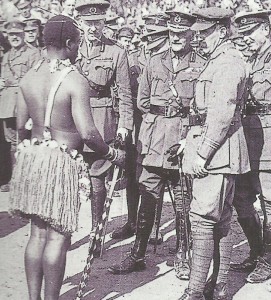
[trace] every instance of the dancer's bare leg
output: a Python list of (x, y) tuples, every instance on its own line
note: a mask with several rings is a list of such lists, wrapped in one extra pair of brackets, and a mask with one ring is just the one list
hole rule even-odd
[(43, 276), (42, 259), (46, 241), (47, 232), (46, 227), (47, 229), (46, 223), (40, 219), (34, 216), (31, 221), (31, 233), (30, 238), (27, 245), (25, 253), (25, 269), (28, 287), (29, 295), (29, 300), (40, 300), (41, 298), (40, 296)]
[(66, 263), (66, 254), (70, 246), (70, 236), (65, 236), (61, 233), (57, 232), (51, 228), (48, 228), (47, 233), (47, 241), (46, 246), (44, 250), (43, 261), (43, 265), (45, 284), (45, 296), (44, 300), (58, 300), (59, 298), (60, 291), (62, 284), (64, 275)]

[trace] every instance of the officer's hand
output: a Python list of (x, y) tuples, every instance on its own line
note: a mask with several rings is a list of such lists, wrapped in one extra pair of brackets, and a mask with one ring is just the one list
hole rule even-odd
[(198, 155), (194, 163), (193, 169), (195, 176), (195, 177), (200, 178), (204, 177), (208, 175), (208, 172), (206, 168), (205, 167), (206, 163), (206, 159), (203, 158)]
[(0, 78), (0, 90), (3, 90), (5, 86), (5, 80), (2, 78)]
[(129, 130), (125, 128), (121, 127), (122, 128), (118, 128), (117, 133), (117, 135), (120, 135), (123, 141), (125, 141), (129, 133)]
[(179, 142), (179, 143), (172, 146), (167, 150), (165, 154), (169, 154), (168, 162), (169, 161), (170, 161), (175, 165), (177, 165), (180, 159), (183, 155), (183, 151), (186, 143), (186, 139), (184, 139)]
[(114, 149), (115, 152), (116, 150), (116, 153), (115, 158), (110, 161), (115, 165), (120, 166), (118, 167), (124, 168), (126, 159), (126, 152), (123, 150), (118, 149)]

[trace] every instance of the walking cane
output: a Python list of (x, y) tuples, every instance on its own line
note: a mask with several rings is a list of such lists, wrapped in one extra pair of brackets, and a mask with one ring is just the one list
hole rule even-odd
[(84, 290), (86, 287), (89, 277), (91, 270), (91, 264), (92, 266), (94, 260), (94, 256), (93, 254), (96, 249), (97, 243), (100, 239), (103, 239), (101, 252), (102, 252), (104, 241), (104, 236), (106, 225), (107, 227), (109, 213), (111, 204), (113, 200), (112, 198), (119, 172), (119, 167), (115, 166), (112, 180), (108, 195), (105, 202), (104, 207), (103, 214), (101, 219), (98, 223), (97, 227), (95, 228), (95, 232), (93, 237), (91, 232), (90, 235), (89, 246), (89, 250), (86, 264), (81, 277), (76, 296), (76, 300), (80, 300), (83, 296), (84, 294)]

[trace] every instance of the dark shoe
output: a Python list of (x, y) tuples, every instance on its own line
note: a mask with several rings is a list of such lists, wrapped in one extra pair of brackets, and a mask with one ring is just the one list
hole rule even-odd
[(10, 190), (10, 184), (8, 183), (9, 184), (5, 184), (1, 186), (0, 191), (3, 192), (9, 192)]
[(114, 274), (126, 274), (138, 271), (141, 271), (145, 269), (146, 268), (146, 264), (144, 259), (137, 259), (132, 256), (132, 255), (128, 255), (120, 264), (113, 265), (113, 266), (108, 268), (108, 271)]
[(230, 270), (238, 272), (252, 272), (255, 268), (257, 264), (258, 260), (258, 258), (247, 257), (243, 262), (234, 264), (235, 263), (231, 263), (230, 266)]
[(256, 266), (256, 267), (252, 273), (250, 273), (246, 279), (247, 282), (252, 283), (261, 283), (265, 281), (270, 278), (271, 278), (271, 266), (264, 258), (260, 257)]
[(214, 289), (213, 298), (213, 300), (229, 300), (229, 297), (227, 285), (226, 283), (221, 282), (217, 284), (216, 285)]
[(131, 237), (135, 234), (136, 230), (136, 226), (135, 225), (128, 222), (125, 225), (119, 228), (117, 228), (114, 232), (113, 230), (112, 236), (111, 234), (112, 239), (126, 239)]
[(189, 280), (190, 276), (190, 265), (189, 261), (190, 260), (184, 259), (183, 260), (176, 257), (174, 261), (174, 265), (175, 273), (176, 277), (181, 280)]
[(188, 289), (186, 289), (183, 295), (177, 300), (205, 300), (205, 298), (202, 293), (196, 292), (194, 292)]

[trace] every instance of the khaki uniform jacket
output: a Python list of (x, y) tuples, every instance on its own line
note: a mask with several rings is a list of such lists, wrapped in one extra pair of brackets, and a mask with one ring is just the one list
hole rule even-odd
[[(79, 54), (81, 56), (77, 62), (77, 65), (80, 71), (88, 80), (90, 84), (91, 94), (90, 103), (95, 124), (100, 133), (106, 142), (110, 142), (116, 137), (117, 122), (113, 108), (112, 94), (110, 88), (115, 82), (118, 86), (119, 106), (119, 127), (123, 127), (129, 130), (133, 130), (133, 106), (131, 94), (129, 70), (128, 60), (126, 51), (114, 42), (102, 36), (102, 39), (99, 45), (92, 48), (90, 53), (87, 52), (87, 48), (84, 43)], [(89, 148), (85, 147), (84, 151), (90, 151)]]
[[(174, 71), (173, 67), (171, 51), (169, 49), (164, 52), (151, 56), (141, 77), (139, 86), (138, 107), (144, 114), (139, 136), (138, 149), (142, 159), (142, 164), (145, 166), (161, 167), (167, 169), (178, 169), (178, 166), (174, 166), (168, 160), (169, 155), (165, 153), (170, 147), (178, 142), (184, 134), (183, 128), (183, 124), (188, 122), (179, 116), (171, 117), (167, 117), (150, 113), (150, 105), (180, 107), (180, 105), (189, 106), (190, 103), (194, 96), (194, 89), (196, 81), (200, 73), (202, 67), (205, 61), (198, 56), (192, 55), (192, 52), (190, 52), (180, 59), (177, 67)], [(178, 95), (177, 98), (172, 89), (171, 84), (173, 85)]]
[(1, 76), (5, 81), (5, 88), (1, 91), (0, 106), (0, 118), (5, 118), (16, 117), (16, 107), (17, 99), (18, 95), (19, 83), (22, 77), (26, 74), (28, 70), (36, 64), (40, 58), (40, 52), (36, 49), (31, 46), (24, 44), (18, 51), (13, 48), (4, 54), (2, 62), (1, 72)]
[(196, 86), (195, 105), (200, 113), (207, 113), (206, 120), (204, 126), (191, 126), (187, 136), (187, 141), (184, 154), (183, 165), (183, 171), (189, 174), (193, 174), (193, 165), (197, 156), (207, 159), (207, 168), (210, 173), (231, 174), (239, 174), (248, 172), (250, 168), (246, 142), (241, 121), (241, 111), (242, 99), (245, 91), (246, 75), (245, 64), (239, 53), (230, 42), (224, 42), (213, 52), (205, 67), (200, 75)]
[(271, 170), (271, 43), (262, 54), (258, 56), (253, 63), (250, 78), (252, 81), (251, 96), (260, 104), (270, 104), (269, 112), (257, 115), (248, 115), (243, 120), (243, 124), (248, 146), (250, 161), (252, 170)]

